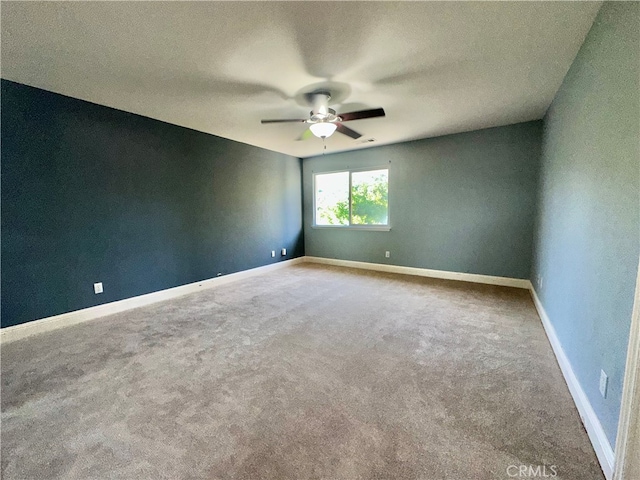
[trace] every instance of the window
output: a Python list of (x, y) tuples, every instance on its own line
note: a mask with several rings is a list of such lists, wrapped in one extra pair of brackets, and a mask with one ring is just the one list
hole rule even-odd
[(374, 229), (378, 226), (388, 230), (389, 224), (388, 191), (389, 168), (380, 168), (372, 170), (343, 171), (319, 174), (314, 174), (314, 225), (322, 227), (354, 227), (366, 229)]

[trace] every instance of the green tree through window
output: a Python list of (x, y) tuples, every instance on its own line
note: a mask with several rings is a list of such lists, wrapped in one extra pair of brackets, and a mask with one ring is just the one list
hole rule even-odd
[[(315, 193), (316, 207), (316, 225), (328, 225), (342, 226), (355, 225), (359, 226), (374, 225), (388, 225), (388, 168), (368, 171), (342, 172), (327, 174), (316, 174), (315, 179), (316, 189)], [(349, 191), (349, 178), (351, 178), (351, 190)], [(348, 208), (351, 203), (351, 212)]]

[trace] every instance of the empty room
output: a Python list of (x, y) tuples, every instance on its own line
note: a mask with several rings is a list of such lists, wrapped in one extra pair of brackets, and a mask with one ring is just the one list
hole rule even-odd
[(534, 478), (573, 480), (640, 480), (640, 2), (69, 2), (1, 1), (1, 478), (9, 480), (53, 479), (372, 480), (500, 480)]

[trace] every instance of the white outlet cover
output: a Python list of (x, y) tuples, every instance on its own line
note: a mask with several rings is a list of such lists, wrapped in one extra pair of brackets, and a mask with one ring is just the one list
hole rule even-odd
[(601, 371), (599, 389), (601, 394), (603, 398), (606, 398), (607, 394), (608, 382), (608, 377), (605, 372), (602, 369)]
[(275, 258), (276, 254), (276, 251), (271, 251), (271, 257), (274, 258)]
[(386, 251), (385, 254), (385, 258), (390, 258), (390, 251)]
[(100, 283), (94, 283), (94, 293), (97, 294), (103, 293), (103, 286), (102, 282), (98, 282)]
[(282, 248), (281, 253), (282, 256), (286, 256), (287, 252), (286, 248)]

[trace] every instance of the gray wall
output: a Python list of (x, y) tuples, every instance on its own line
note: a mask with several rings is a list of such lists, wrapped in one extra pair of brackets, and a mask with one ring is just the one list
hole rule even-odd
[[(530, 272), (541, 136), (541, 122), (529, 122), (509, 126), (305, 159), (303, 165), (305, 250), (307, 255), (313, 256), (518, 278), (529, 278)], [(389, 195), (391, 231), (385, 232), (313, 228), (313, 173), (381, 165), (390, 166)], [(392, 252), (389, 260), (383, 256), (386, 250)]]
[[(612, 445), (615, 441), (620, 406), (625, 359), (640, 246), (640, 210), (639, 89), (640, 3), (605, 3), (545, 117), (539, 210), (533, 282), (580, 383), (600, 420)], [(598, 390), (600, 369), (604, 369), (610, 378), (608, 398), (603, 399)]]
[[(299, 159), (23, 85), (2, 80), (2, 190), (1, 251), (2, 327), (181, 285), (283, 260), (280, 255), (272, 259), (269, 252), (286, 246), (289, 258), (304, 254), (302, 231), (301, 167)], [(93, 282), (104, 282), (104, 294), (94, 295)]]

